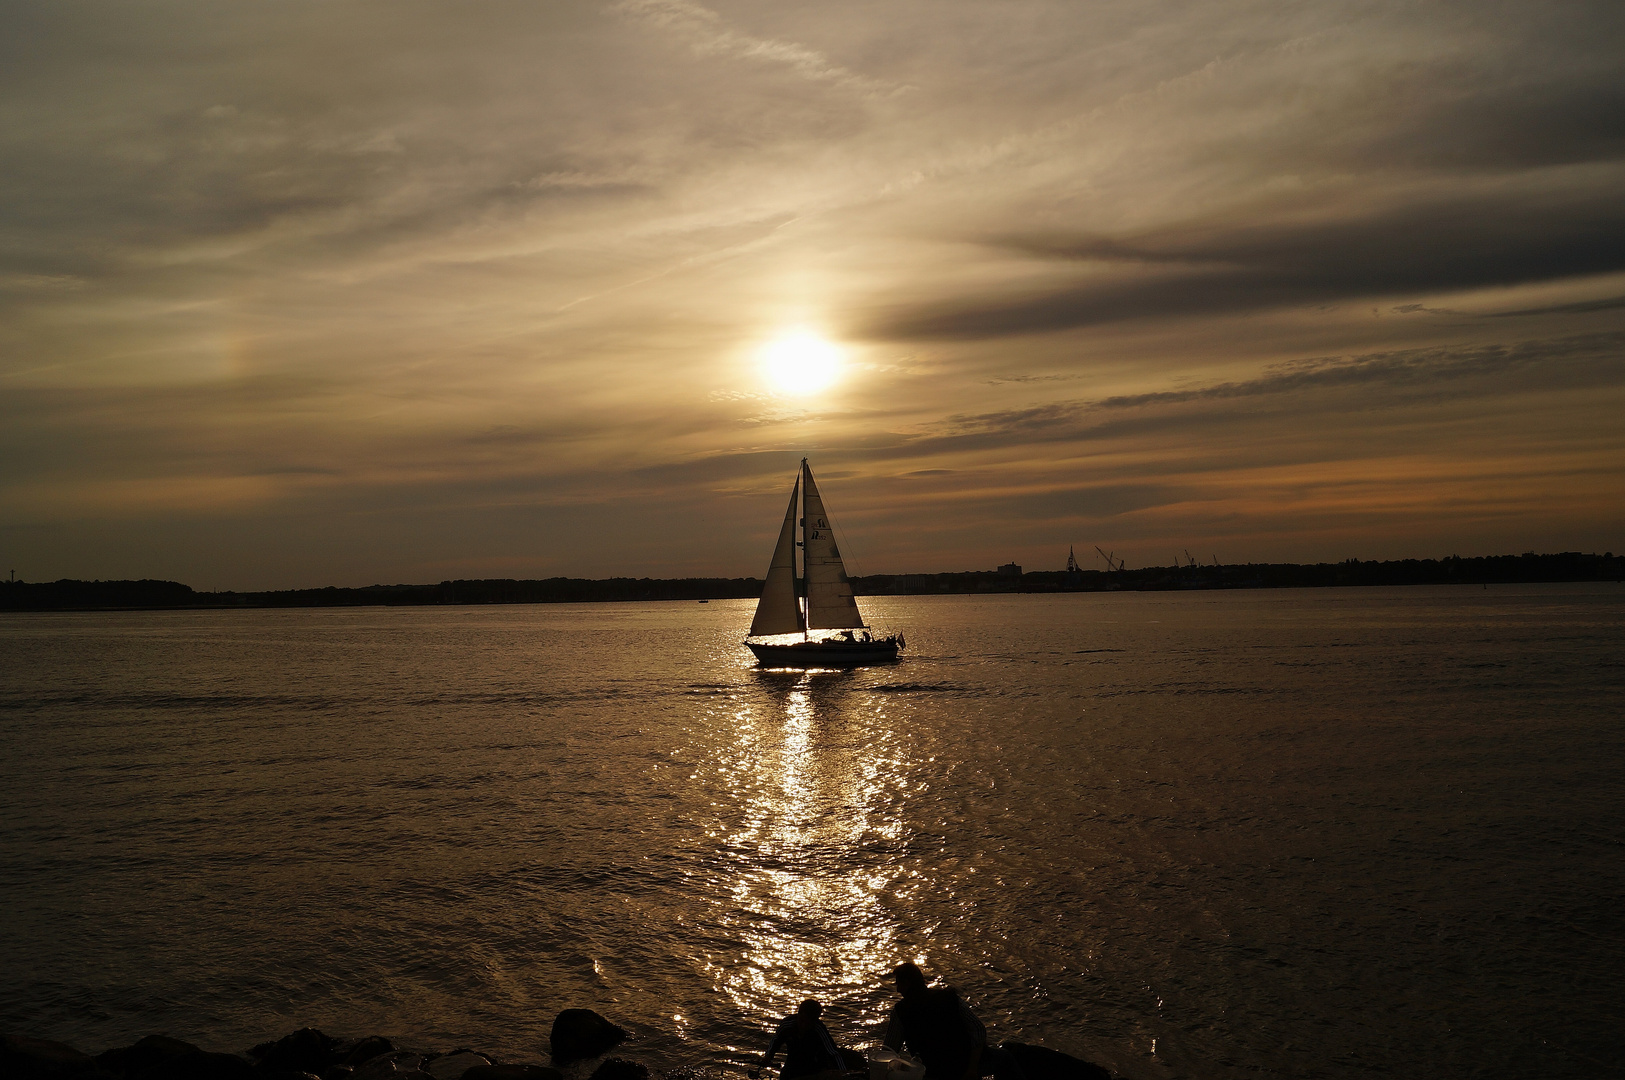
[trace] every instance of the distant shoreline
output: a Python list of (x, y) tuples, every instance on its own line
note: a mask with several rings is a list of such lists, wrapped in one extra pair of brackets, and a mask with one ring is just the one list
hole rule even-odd
[[(1568, 553), (1461, 558), (1298, 564), (1249, 563), (1150, 567), (1109, 571), (981, 571), (927, 574), (870, 575), (851, 579), (859, 596), (1214, 590), (1459, 584), (1464, 585), (1625, 581), (1625, 555)], [(199, 592), (182, 583), (156, 580), (108, 581), (0, 582), (0, 611), (59, 611), (470, 605), (755, 599), (763, 586), (756, 578), (616, 578), (597, 580), (560, 577), (536, 580), (492, 579), (446, 581), (428, 585), (377, 585), (360, 588), (327, 588), (241, 592)]]

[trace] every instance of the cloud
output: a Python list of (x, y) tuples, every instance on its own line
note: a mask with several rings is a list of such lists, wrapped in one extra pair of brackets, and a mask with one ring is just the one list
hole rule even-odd
[(1413, 350), (1348, 357), (1314, 358), (1277, 365), (1262, 377), (1240, 382), (1228, 382), (1198, 389), (1114, 396), (1092, 403), (1093, 409), (1120, 409), (1198, 401), (1246, 398), (1314, 390), (1377, 385), (1407, 393), (1427, 393), (1468, 382), (1460, 393), (1503, 393), (1526, 388), (1531, 379), (1550, 389), (1625, 385), (1625, 333), (1613, 332), (1553, 340), (1524, 342), (1511, 345), (1493, 344), (1467, 348)]
[(898, 92), (906, 88), (859, 75), (835, 63), (822, 53), (799, 44), (752, 35), (731, 25), (717, 12), (688, 0), (622, 0), (613, 7), (625, 18), (657, 27), (687, 41), (698, 53), (782, 67), (809, 81), (827, 83), (867, 94), (884, 95)]
[(1484, 317), (1501, 318), (1559, 314), (1580, 314), (1625, 308), (1625, 295), (1601, 299), (1489, 313)]
[(1383, 134), (1361, 149), (1371, 159), (1424, 163), (1459, 170), (1530, 168), (1625, 160), (1625, 92), (1611, 78), (1594, 76), (1596, 81), (1541, 81), (1533, 85), (1502, 82), (1440, 101), (1435, 88), (1429, 96), (1435, 99), (1418, 110), (1405, 110), (1398, 121), (1385, 124)]
[(1577, 193), (1465, 196), (1361, 213), (1268, 221), (1190, 221), (1127, 238), (1028, 234), (994, 239), (987, 244), (1037, 261), (1050, 271), (1058, 264), (1079, 264), (1068, 282), (997, 297), (963, 296), (877, 312), (865, 329), (885, 340), (981, 339), (1044, 333), (1138, 319), (1222, 315), (1296, 306), (1365, 302), (1370, 298), (1541, 282), (1625, 271), (1625, 206), (1600, 186)]
[[(1004, 445), (1118, 437), (1127, 433), (1221, 421), (1257, 423), (1256, 413), (1233, 413), (1232, 406), (1263, 399), (1290, 398), (1290, 413), (1300, 422), (1318, 414), (1387, 409), (1492, 396), (1509, 396), (1540, 389), (1554, 392), (1625, 387), (1625, 331), (1566, 338), (1458, 348), (1408, 350), (1343, 357), (1319, 357), (1278, 364), (1257, 378), (1178, 390), (1158, 391), (1052, 403), (1022, 409), (952, 416), (924, 439), (939, 450), (957, 441)], [(1193, 414), (1190, 406), (1207, 407)]]

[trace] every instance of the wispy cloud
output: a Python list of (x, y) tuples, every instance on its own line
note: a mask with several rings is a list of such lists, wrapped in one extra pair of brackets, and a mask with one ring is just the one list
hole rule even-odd
[(1580, 314), (1614, 310), (1625, 308), (1625, 296), (1616, 296), (1602, 299), (1487, 313), (1486, 317), (1501, 318), (1559, 314)]
[(1289, 396), (1296, 415), (1348, 410), (1349, 402), (1339, 391), (1363, 391), (1356, 407), (1363, 410), (1456, 399), (1524, 393), (1537, 389), (1564, 391), (1625, 388), (1625, 331), (1564, 338), (1462, 348), (1406, 350), (1341, 357), (1318, 357), (1274, 364), (1258, 378), (1196, 387), (1057, 402), (1014, 410), (949, 416), (931, 439), (995, 436), (1014, 441), (1092, 438), (1121, 432), (1116, 415), (1132, 411), (1143, 414), (1135, 423), (1190, 424), (1191, 412), (1173, 407)]
[(782, 67), (809, 81), (826, 83), (867, 94), (889, 95), (907, 88), (858, 74), (836, 63), (820, 52), (797, 43), (753, 35), (732, 25), (717, 12), (689, 0), (619, 0), (612, 8), (625, 18), (653, 26), (681, 38), (700, 54)]

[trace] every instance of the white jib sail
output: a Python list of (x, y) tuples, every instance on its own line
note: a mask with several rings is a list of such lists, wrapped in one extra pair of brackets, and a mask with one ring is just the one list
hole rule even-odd
[(834, 538), (834, 534), (810, 470), (803, 461), (803, 477), (805, 485), (804, 518), (804, 547), (807, 607), (807, 627), (814, 629), (858, 628), (865, 625), (854, 599), (852, 588)]
[(796, 591), (794, 550), (795, 546), (796, 511), (800, 484), (799, 475), (774, 552), (763, 590), (748, 636), (754, 637), (804, 632), (804, 625)]

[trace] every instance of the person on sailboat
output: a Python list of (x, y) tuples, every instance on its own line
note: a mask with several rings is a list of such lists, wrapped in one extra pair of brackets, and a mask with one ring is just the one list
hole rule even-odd
[(845, 1072), (846, 1065), (828, 1030), (820, 1019), (822, 1005), (813, 998), (801, 1002), (796, 1013), (783, 1018), (766, 1053), (762, 1056), (759, 1067), (749, 1072), (750, 1080), (758, 1080), (761, 1068), (769, 1067), (781, 1046), (786, 1049), (786, 1061), (780, 1073), (781, 1080), (789, 1080), (829, 1072)]

